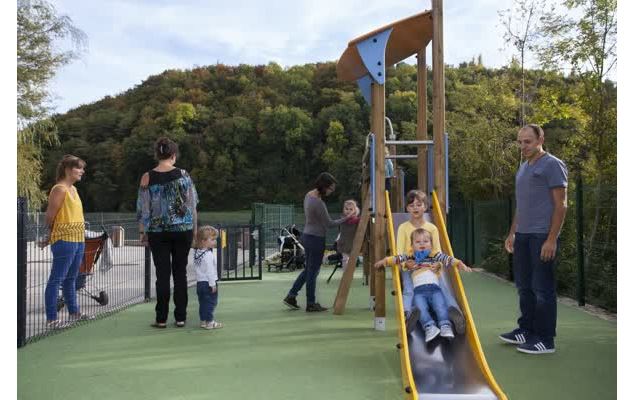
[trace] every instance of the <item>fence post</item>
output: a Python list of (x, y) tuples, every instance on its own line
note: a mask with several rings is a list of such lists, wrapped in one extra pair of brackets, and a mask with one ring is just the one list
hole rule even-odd
[(471, 263), (476, 264), (476, 248), (475, 225), (475, 213), (474, 209), (475, 209), (474, 205), (475, 201), (473, 200), (469, 200), (469, 209), (468, 213), (469, 217), (468, 217), (470, 233), (470, 244), (471, 242), (470, 255)]
[(150, 246), (144, 246), (145, 253), (144, 258), (144, 298), (146, 302), (151, 300), (151, 255)]
[(576, 233), (577, 255), (578, 277), (577, 294), (579, 306), (585, 306), (585, 271), (584, 248), (584, 222), (583, 199), (583, 183), (581, 175), (578, 174), (576, 181)]
[(262, 261), (265, 256), (264, 251), (265, 253), (265, 245), (264, 241), (263, 228), (262, 224), (257, 225), (258, 239), (258, 245), (259, 249), (258, 254), (258, 262), (259, 280), (262, 280)]
[(26, 229), (28, 206), (25, 197), (18, 197), (17, 200), (17, 348), (24, 346), (26, 339), (26, 294), (27, 272), (27, 240)]

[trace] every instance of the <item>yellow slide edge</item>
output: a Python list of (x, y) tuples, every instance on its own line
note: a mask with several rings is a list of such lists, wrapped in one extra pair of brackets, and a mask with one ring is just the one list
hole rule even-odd
[[(402, 349), (399, 349), (402, 375), (402, 383), (406, 399), (411, 400), (418, 400), (418, 394), (412, 371), (410, 362), (408, 342), (405, 324), (405, 320), (403, 306), (403, 299), (401, 287), (399, 265), (394, 265), (392, 268), (392, 274), (397, 322), (397, 335)], [(397, 255), (395, 232), (389, 198), (389, 192), (385, 191), (386, 203), (387, 230), (389, 238), (390, 255)], [(410, 393), (406, 392), (406, 388), (410, 388)]]
[[(471, 312), (460, 276), (456, 268), (452, 268), (450, 272), (456, 291), (457, 300), (463, 311), (466, 321), (466, 334), (469, 344), (476, 359), (477, 363), (490, 387), (500, 400), (508, 400), (506, 396), (496, 381), (490, 369), (481, 346)], [(434, 222), (439, 231), (440, 236), (441, 246), (446, 254), (453, 256), (453, 253), (445, 223), (445, 219), (442, 215), (436, 191), (433, 191), (432, 196), (433, 205), (432, 209)]]

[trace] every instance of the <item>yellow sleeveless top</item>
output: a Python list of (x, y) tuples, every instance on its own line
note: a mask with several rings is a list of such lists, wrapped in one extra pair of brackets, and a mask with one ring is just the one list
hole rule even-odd
[[(54, 220), (50, 238), (50, 245), (59, 240), (71, 242), (84, 242), (84, 219), (82, 202), (76, 190), (75, 189), (76, 199), (71, 193), (73, 189), (67, 189), (63, 203)], [(62, 184), (55, 184), (51, 190), (58, 186), (66, 186)]]

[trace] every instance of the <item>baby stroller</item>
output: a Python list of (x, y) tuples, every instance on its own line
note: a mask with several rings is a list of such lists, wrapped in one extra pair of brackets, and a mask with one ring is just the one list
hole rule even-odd
[(276, 239), (280, 247), (280, 253), (279, 262), (268, 264), (268, 271), (271, 271), (272, 267), (279, 272), (283, 269), (287, 268), (290, 272), (304, 267), (305, 259), (305, 250), (298, 238), (302, 233), (292, 224), (281, 229), (280, 236)]
[[(329, 283), (337, 270), (344, 267), (343, 262), (343, 254), (338, 251), (337, 246), (337, 239), (333, 244), (331, 248), (335, 253), (327, 255), (326, 260), (328, 265), (334, 265), (333, 271), (331, 273), (326, 282)], [(359, 262), (357, 259), (356, 262), (355, 267), (357, 267)]]
[(334, 275), (338, 268), (342, 268), (343, 257), (342, 253), (338, 252), (337, 249), (337, 242), (334, 242), (332, 248), (330, 249), (336, 252), (327, 256), (327, 264), (330, 265), (334, 265), (333, 271), (332, 272), (328, 278), (326, 282), (329, 283)]
[[(85, 231), (85, 244), (84, 255), (76, 282), (76, 290), (78, 295), (89, 297), (96, 301), (100, 305), (107, 305), (109, 301), (107, 293), (102, 290), (95, 294), (99, 289), (93, 286), (92, 289), (88, 287), (89, 279), (93, 274), (93, 270), (104, 250), (104, 248), (109, 237), (106, 231), (102, 228), (103, 232), (98, 236), (94, 237), (94, 232), (89, 231)], [(63, 296), (59, 296), (57, 302), (57, 308), (59, 312), (63, 308), (65, 304)]]

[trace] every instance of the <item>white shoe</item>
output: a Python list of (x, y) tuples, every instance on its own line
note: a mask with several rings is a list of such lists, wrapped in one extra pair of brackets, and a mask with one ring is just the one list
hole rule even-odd
[(436, 325), (430, 325), (425, 328), (425, 342), (427, 343), (429, 342), (438, 336), (441, 331), (440, 330)]
[(205, 326), (202, 326), (204, 329), (211, 330), (223, 328), (223, 323), (214, 320), (206, 323)]
[(445, 338), (452, 339), (455, 337), (451, 327), (450, 325), (442, 325), (440, 328), (440, 336)]

